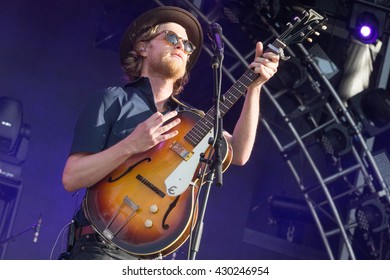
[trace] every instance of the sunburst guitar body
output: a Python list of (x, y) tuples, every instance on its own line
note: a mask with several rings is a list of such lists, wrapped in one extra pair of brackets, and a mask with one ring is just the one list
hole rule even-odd
[[(213, 131), (208, 132), (201, 141), (189, 138), (190, 132), (201, 117), (190, 111), (182, 111), (177, 115), (181, 120), (180, 124), (174, 128), (179, 131), (177, 136), (159, 144), (150, 150), (130, 159), (115, 170), (97, 184), (87, 189), (87, 193), (84, 202), (84, 212), (97, 232), (108, 241), (113, 243), (121, 249), (140, 258), (153, 258), (160, 255), (164, 256), (174, 251), (187, 240), (197, 215), (195, 199), (200, 187), (199, 175), (203, 172), (201, 158), (207, 158), (210, 150), (208, 143)], [(222, 152), (224, 156), (223, 163), (223, 171), (229, 166), (232, 156), (231, 150), (225, 139), (223, 139)], [(192, 140), (199, 142), (195, 147)]]

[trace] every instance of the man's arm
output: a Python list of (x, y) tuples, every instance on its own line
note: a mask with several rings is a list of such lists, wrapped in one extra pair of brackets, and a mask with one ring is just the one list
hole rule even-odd
[(177, 116), (177, 112), (173, 111), (164, 115), (158, 112), (154, 114), (144, 122), (139, 124), (133, 132), (124, 139), (113, 146), (96, 154), (80, 153), (76, 153), (69, 156), (64, 169), (62, 180), (64, 187), (67, 191), (75, 191), (82, 188), (92, 186), (103, 178), (127, 160), (131, 160), (139, 154), (148, 150), (161, 142), (171, 138), (177, 135), (178, 131), (174, 130), (166, 134), (166, 132), (181, 122), (178, 118), (167, 124), (163, 125), (168, 120)]
[(279, 56), (272, 53), (263, 53), (263, 46), (261, 42), (258, 42), (256, 46), (256, 53), (254, 61), (249, 66), (254, 72), (260, 75), (248, 88), (247, 93), (240, 116), (236, 124), (232, 135), (225, 132), (225, 136), (228, 142), (232, 145), (233, 151), (233, 156), (232, 163), (238, 165), (243, 165), (248, 161), (254, 146), (259, 119), (260, 111), (260, 103), (261, 89), (264, 83), (266, 82), (276, 73), (279, 61)]

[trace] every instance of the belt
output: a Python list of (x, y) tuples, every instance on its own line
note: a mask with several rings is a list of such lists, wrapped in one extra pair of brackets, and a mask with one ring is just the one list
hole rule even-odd
[(76, 228), (76, 236), (75, 234), (76, 239), (83, 237), (83, 236), (96, 234), (96, 232), (91, 225), (87, 225), (85, 226), (80, 226)]

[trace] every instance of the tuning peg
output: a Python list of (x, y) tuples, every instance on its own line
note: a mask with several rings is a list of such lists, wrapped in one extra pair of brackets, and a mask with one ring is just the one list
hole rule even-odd
[(310, 44), (311, 43), (314, 41), (310, 38), (307, 38), (307, 40)]
[(292, 28), (293, 26), (293, 24), (289, 22), (285, 25), (289, 28)]
[(323, 30), (327, 30), (327, 26), (325, 25), (324, 25), (320, 28)]
[(317, 31), (313, 33), (317, 36), (318, 36), (321, 34)]

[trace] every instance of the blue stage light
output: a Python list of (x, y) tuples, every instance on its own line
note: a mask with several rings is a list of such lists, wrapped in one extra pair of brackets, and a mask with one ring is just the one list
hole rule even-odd
[(351, 34), (358, 40), (365, 44), (375, 44), (379, 40), (380, 40), (383, 33), (384, 28), (384, 24), (387, 18), (386, 11), (379, 6), (373, 5), (369, 3), (361, 3), (357, 2), (353, 4), (350, 16), (349, 27)]
[(357, 39), (364, 43), (369, 44), (375, 43), (377, 41), (379, 33), (378, 26), (379, 26), (378, 22), (374, 14), (364, 12), (358, 16), (357, 16), (355, 28), (355, 32)]

